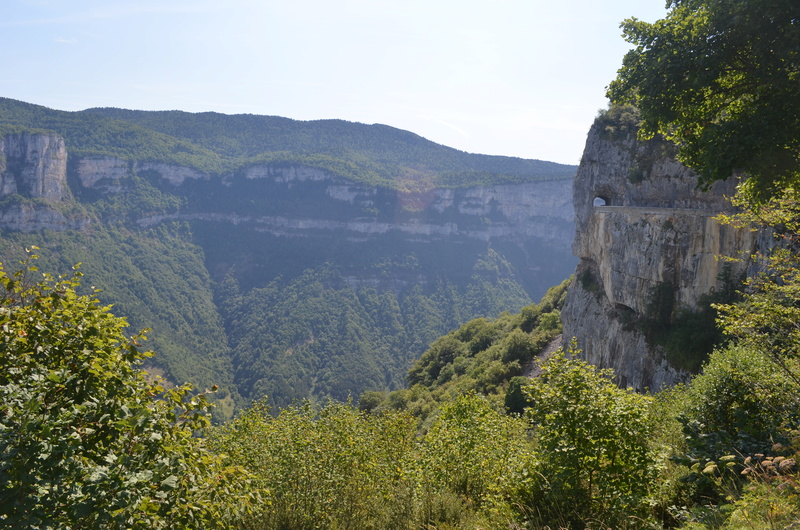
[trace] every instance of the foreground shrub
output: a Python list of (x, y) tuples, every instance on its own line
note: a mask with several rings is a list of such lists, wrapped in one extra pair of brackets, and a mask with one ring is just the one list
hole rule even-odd
[(754, 348), (734, 346), (713, 353), (704, 367), (703, 372), (694, 378), (688, 388), (688, 398), (684, 418), (690, 449), (697, 458), (713, 460), (729, 454), (748, 455), (771, 452), (775, 443), (787, 444), (786, 427), (796, 426), (800, 416), (797, 405), (800, 400), (800, 390), (781, 368)]
[(611, 371), (599, 369), (560, 351), (542, 364), (543, 375), (526, 388), (531, 405), (526, 414), (533, 426), (541, 463), (537, 468), (542, 479), (530, 505), (535, 508), (535, 518), (543, 525), (560, 524), (582, 529), (588, 521), (597, 521), (610, 527), (623, 527), (648, 516), (644, 501), (655, 472), (655, 460), (650, 450), (649, 437), (651, 426), (649, 414), (651, 398), (614, 385)]
[(419, 524), (435, 527), (441, 523), (465, 525), (470, 518), (482, 520), (491, 527), (504, 527), (521, 516), (520, 495), (530, 483), (534, 465), (532, 448), (526, 432), (526, 423), (523, 419), (498, 412), (486, 398), (472, 393), (457, 398), (443, 406), (439, 415), (421, 442), (415, 466), (416, 488), (416, 501)]
[(139, 337), (127, 338), (122, 334), (127, 322), (115, 316), (92, 295), (77, 295), (78, 276), (55, 279), (46, 274), (38, 284), (31, 279), (38, 275), (35, 265), (11, 275), (0, 266), (0, 497), (0, 526), (15, 528), (199, 528), (222, 527), (245, 498), (229, 504), (245, 476), (238, 468), (224, 467), (220, 458), (207, 451), (195, 432), (207, 426), (209, 406), (203, 395), (190, 396), (188, 386), (166, 390), (158, 384), (148, 382), (139, 367), (147, 355), (137, 349)]
[(254, 474), (259, 487), (266, 491), (266, 500), (249, 516), (238, 521), (243, 527), (256, 529), (291, 528), (402, 528), (410, 526), (413, 515), (411, 504), (411, 487), (405, 472), (405, 463), (413, 444), (414, 422), (409, 415), (398, 413), (372, 415), (353, 409), (350, 404), (331, 402), (317, 411), (309, 403), (285, 408), (274, 418), (263, 403), (256, 404), (227, 425), (212, 431), (212, 444), (218, 451), (227, 453), (232, 460), (245, 466)]
[[(775, 515), (775, 500), (782, 497), (781, 505), (798, 505), (793, 480), (787, 480), (796, 469), (783, 467), (782, 480), (776, 481), (770, 471), (749, 462), (792, 457), (795, 444), (792, 433), (800, 418), (797, 405), (800, 394), (790, 375), (770, 358), (751, 345), (735, 345), (713, 353), (701, 373), (687, 385), (682, 407), (677, 416), (682, 423), (685, 444), (672, 460), (683, 467), (680, 487), (674, 490), (686, 508), (678, 512), (679, 520), (706, 523), (710, 516), (721, 525), (761, 520), (766, 526), (754, 523), (754, 528), (773, 528), (766, 522), (781, 519)], [(785, 513), (792, 514), (796, 508)]]

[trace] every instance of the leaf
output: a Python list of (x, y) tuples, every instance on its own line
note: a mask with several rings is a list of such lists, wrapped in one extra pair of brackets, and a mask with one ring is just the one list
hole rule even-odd
[(167, 489), (173, 489), (177, 487), (178, 483), (178, 479), (175, 475), (171, 475), (165, 479), (161, 482), (162, 487), (166, 488)]

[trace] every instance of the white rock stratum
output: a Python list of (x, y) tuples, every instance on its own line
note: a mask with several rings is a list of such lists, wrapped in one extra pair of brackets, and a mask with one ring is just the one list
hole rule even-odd
[[(0, 137), (0, 197), (15, 195), (40, 201), (16, 203), (0, 211), (0, 227), (23, 231), (75, 229), (90, 223), (89, 217), (65, 218), (56, 206), (73, 198), (70, 185), (80, 192), (88, 190), (102, 195), (126, 192), (126, 178), (137, 175), (181, 194), (184, 188), (203, 182), (231, 189), (244, 181), (269, 180), (274, 189), (305, 193), (313, 186), (314, 199), (319, 205), (310, 215), (291, 212), (282, 215), (218, 211), (212, 203), (207, 210), (180, 211), (172, 214), (145, 215), (137, 221), (141, 227), (170, 220), (204, 220), (237, 224), (250, 223), (258, 230), (282, 236), (303, 237), (313, 232), (344, 231), (356, 239), (394, 232), (405, 236), (432, 239), (462, 237), (483, 241), (505, 240), (522, 245), (535, 239), (566, 253), (571, 239), (573, 217), (570, 179), (464, 188), (437, 188), (407, 192), (386, 190), (353, 182), (318, 168), (303, 166), (273, 166), (256, 164), (226, 175), (207, 175), (195, 169), (164, 163), (128, 161), (109, 156), (92, 155), (75, 157), (67, 164), (68, 155), (63, 138), (54, 133), (20, 133)], [(348, 204), (349, 211), (363, 213), (345, 218), (328, 218), (326, 213), (338, 204)], [(379, 217), (372, 213), (380, 200), (397, 206), (397, 215)]]

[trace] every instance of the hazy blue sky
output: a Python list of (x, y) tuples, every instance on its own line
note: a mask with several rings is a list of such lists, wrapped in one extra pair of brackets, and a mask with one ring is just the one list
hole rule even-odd
[(467, 151), (575, 163), (579, 161), (588, 128), (598, 110), (606, 106), (604, 92), (629, 47), (620, 36), (619, 22), (631, 16), (651, 22), (666, 15), (664, 0), (162, 0), (158, 1), (72, 0), (3, 0), (0, 6), (0, 45), (3, 51), (0, 72), (0, 95), (65, 111), (104, 106), (153, 110), (171, 109), (276, 115), (299, 119), (338, 118), (366, 123), (382, 123), (412, 131), (433, 141)]

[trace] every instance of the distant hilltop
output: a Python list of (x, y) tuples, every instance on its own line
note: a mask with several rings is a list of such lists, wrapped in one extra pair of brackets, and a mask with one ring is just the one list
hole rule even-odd
[(63, 137), (71, 154), (75, 156), (100, 155), (113, 157), (128, 161), (165, 163), (190, 168), (207, 175), (219, 175), (232, 172), (254, 164), (299, 165), (319, 168), (360, 183), (395, 188), (466, 187), (480, 185), (520, 183), (574, 177), (577, 166), (514, 157), (471, 154), (431, 142), (413, 133), (384, 125), (368, 125), (340, 120), (299, 121), (281, 117), (243, 114), (193, 113), (178, 111), (141, 111), (110, 108), (96, 108), (74, 112), (61, 111), (0, 97), (0, 134), (24, 131), (53, 131)]

